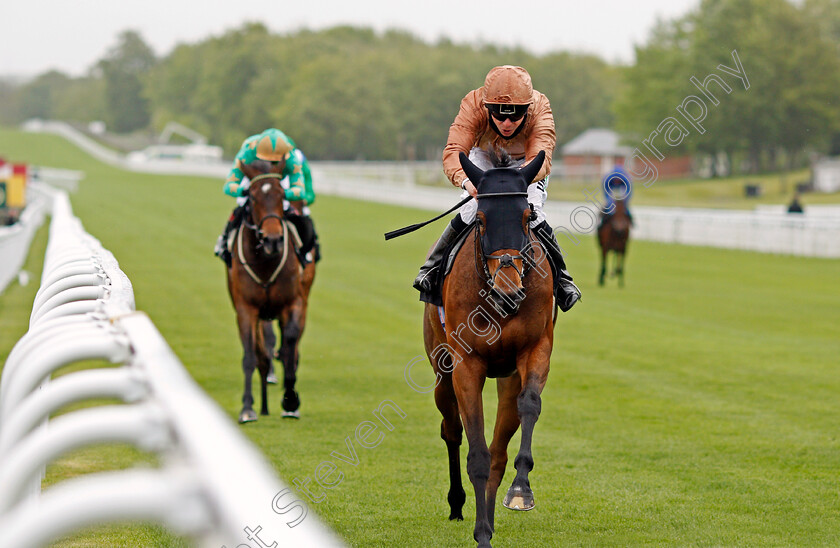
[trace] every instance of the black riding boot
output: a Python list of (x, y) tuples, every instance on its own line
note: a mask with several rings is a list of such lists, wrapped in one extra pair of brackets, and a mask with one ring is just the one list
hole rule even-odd
[(310, 216), (302, 215), (298, 215), (293, 209), (288, 209), (285, 213), (288, 220), (293, 223), (298, 232), (302, 243), (300, 254), (305, 257), (311, 251), (313, 252), (312, 257), (312, 262), (317, 262), (321, 259), (320, 252), (320, 247), (317, 234), (315, 230), (314, 223)]
[(307, 238), (303, 242), (302, 252), (305, 254), (312, 252), (313, 262), (317, 262), (321, 260), (320, 245), (317, 232), (315, 228), (313, 220), (308, 216), (303, 216), (302, 218), (306, 227), (305, 230)]
[(224, 261), (228, 268), (230, 268), (232, 261), (231, 253), (227, 246), (227, 242), (231, 231), (237, 227), (238, 227), (242, 220), (246, 207), (243, 205), (235, 208), (230, 216), (221, 236), (218, 238), (214, 253)]
[(553, 231), (547, 221), (544, 221), (534, 229), (547, 253), (551, 264), (555, 280), (554, 294), (557, 306), (564, 312), (568, 311), (577, 301), (581, 299), (581, 293), (578, 287), (573, 283), (573, 279), (566, 269), (566, 265), (560, 248)]
[(420, 269), (420, 271), (414, 282), (413, 287), (422, 293), (433, 293), (436, 277), (436, 270), (440, 265), (445, 250), (468, 225), (461, 219), (460, 214), (457, 214), (446, 227), (441, 236), (435, 245), (426, 261)]

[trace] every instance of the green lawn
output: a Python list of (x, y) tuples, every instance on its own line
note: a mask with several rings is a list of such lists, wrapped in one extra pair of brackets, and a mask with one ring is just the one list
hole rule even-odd
[[(840, 262), (633, 241), (627, 263), (626, 288), (598, 287), (595, 243), (588, 237), (569, 251), (568, 263), (585, 299), (557, 322), (552, 366), (534, 442), (535, 468), (531, 475), (538, 508), (525, 514), (498, 509), (494, 546), (835, 546), (840, 544), (840, 441), (840, 359)], [(299, 374), (302, 420), (294, 422), (272, 415), (242, 429), (287, 481), (313, 475), (319, 463), (332, 459), (345, 478), (312, 508), (352, 546), (471, 547), (473, 502), (469, 482), (465, 522), (448, 522), (446, 453), (432, 396), (415, 393), (404, 381), (404, 366), (422, 352), (421, 305), (409, 283), (442, 223), (386, 244), (382, 233), (428, 217), (428, 213), (322, 196), (312, 208), (325, 253), (314, 285)], [(147, 312), (194, 378), (234, 421), (241, 396), (240, 349), (221, 264), (211, 250), (232, 206), (217, 180), (130, 174), (97, 163), (57, 137), (0, 131), (0, 152), (10, 160), (83, 170), (88, 175), (72, 199), (75, 214), (118, 260), (134, 286), (137, 308)], [(406, 414), (374, 449), (357, 448), (358, 467), (337, 461), (330, 452), (346, 452), (345, 440), (385, 399), (395, 402)], [(118, 526), (91, 530), (62, 542), (59, 546), (178, 546), (180, 542), (156, 527)], [(77, 452), (49, 468), (47, 483), (103, 467), (120, 468), (149, 458), (121, 447)], [(0, 298), (0, 361), (23, 333), (36, 287), (12, 285)], [(27, 268), (37, 273), (47, 234), (41, 230)], [(487, 385), (487, 415), (493, 412), (494, 387)], [(272, 411), (279, 411), (280, 389), (271, 390)], [(420, 365), (415, 370), (419, 381), (432, 378)], [(501, 488), (506, 489), (513, 477), (510, 468)], [(511, 443), (511, 462), (519, 441)]]

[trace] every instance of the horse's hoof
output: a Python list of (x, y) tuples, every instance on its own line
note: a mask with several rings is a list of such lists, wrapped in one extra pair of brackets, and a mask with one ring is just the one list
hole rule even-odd
[(269, 384), (275, 385), (278, 384), (278, 379), (276, 375), (272, 373), (267, 376), (266, 381)]
[(257, 421), (257, 416), (256, 412), (252, 409), (245, 409), (241, 411), (239, 418), (239, 423), (242, 424)]
[(298, 410), (300, 406), (300, 399), (296, 391), (292, 390), (287, 390), (284, 395), (282, 402), (282, 407), (284, 411), (289, 412), (293, 412)]
[(519, 511), (525, 511), (532, 510), (535, 506), (534, 496), (530, 489), (526, 491), (520, 487), (512, 486), (508, 492), (503, 502), (504, 506), (509, 509)]
[(449, 517), (450, 522), (451, 521), (463, 521), (464, 519), (462, 513), (454, 514), (456, 513), (451, 513)]
[(282, 417), (285, 418), (289, 418), (298, 419), (300, 418), (300, 414), (299, 410), (294, 410), (296, 411), (285, 411), (282, 413)]

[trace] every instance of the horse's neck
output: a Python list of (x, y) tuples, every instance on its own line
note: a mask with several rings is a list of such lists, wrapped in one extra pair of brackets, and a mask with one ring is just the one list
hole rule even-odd
[(624, 199), (620, 200), (615, 201), (615, 214), (624, 215), (626, 215), (626, 203)]

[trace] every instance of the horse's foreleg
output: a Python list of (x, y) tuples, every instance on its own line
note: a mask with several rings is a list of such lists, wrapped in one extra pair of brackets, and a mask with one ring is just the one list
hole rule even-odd
[(246, 308), (241, 309), (237, 309), (237, 318), (239, 329), (241, 342), (243, 347), (242, 367), (244, 375), (244, 391), (242, 399), (243, 406), (240, 413), (239, 422), (242, 423), (258, 420), (253, 408), (252, 379), (254, 370), (256, 365), (257, 357), (255, 352), (256, 342), (257, 320), (256, 311)]
[(618, 280), (619, 287), (624, 287), (624, 261), (625, 255), (624, 251), (616, 253), (616, 258), (617, 264), (616, 269)]
[(599, 278), (599, 286), (603, 286), (605, 282), (606, 269), (607, 257), (607, 252), (602, 250), (602, 258), (600, 271)]
[(288, 314), (283, 315), (283, 323), (281, 327), (282, 336), (281, 357), (284, 368), (284, 394), (282, 405), (284, 412), (283, 417), (298, 417), (300, 404), (299, 394), (295, 391), (297, 363), (297, 348), (302, 332), (302, 327), (300, 321), (300, 303), (296, 303)]
[(257, 327), (256, 332), (256, 342), (255, 346), (256, 364), (260, 375), (261, 385), (261, 415), (269, 415), (267, 390), (268, 382), (267, 378), (270, 371), (272, 358), (271, 357), (274, 335), (270, 322), (263, 322), (261, 321)]
[(457, 399), (452, 384), (451, 374), (442, 374), (440, 382), (435, 389), (435, 402), (443, 418), (441, 424), (441, 437), (447, 446), (450, 484), (447, 498), (450, 508), (449, 520), (463, 520), (463, 506), (465, 502), (466, 496), (462, 483), (460, 463), (460, 448), (462, 441), (463, 426), (459, 414)]
[(522, 430), (520, 449), (514, 461), (516, 475), (504, 501), (505, 507), (515, 510), (531, 510), (535, 505), (534, 496), (530, 486), (529, 475), (534, 466), (534, 462), (531, 448), (533, 432), (541, 410), (541, 393), (547, 379), (551, 346), (550, 337), (545, 342), (535, 349), (518, 363), (518, 368), (522, 385), (522, 389), (517, 398), (517, 408)]
[(490, 473), (486, 492), (488, 518), (491, 528), (494, 528), (495, 502), (498, 488), (503, 478), (508, 460), (507, 448), (510, 440), (520, 425), (517, 408), (517, 397), (521, 390), (521, 384), (519, 376), (515, 375), (507, 378), (501, 378), (497, 380), (498, 405), (496, 421), (492, 443), (490, 444), (491, 464)]
[(489, 548), (493, 532), (488, 520), (486, 493), (487, 482), (489, 477), (491, 456), (485, 440), (482, 393), (485, 377), (482, 365), (468, 359), (456, 367), (452, 375), (454, 388), (457, 398), (463, 423), (467, 436), (469, 448), (467, 458), (467, 472), (474, 489), (476, 505), (476, 518), (474, 530), (474, 538), (478, 543), (479, 548)]

